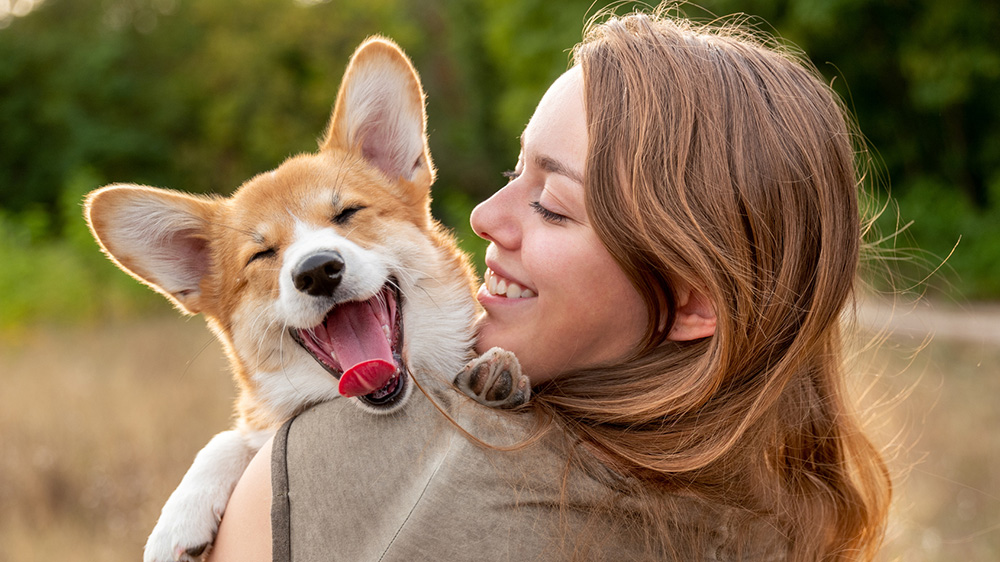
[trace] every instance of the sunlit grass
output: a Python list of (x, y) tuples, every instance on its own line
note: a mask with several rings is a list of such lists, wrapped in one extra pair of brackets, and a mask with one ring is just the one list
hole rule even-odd
[(93, 327), (34, 330), (0, 344), (0, 370), (3, 374), (0, 412), (0, 561), (139, 560), (143, 544), (164, 502), (199, 450), (214, 433), (229, 427), (233, 387), (217, 344), (199, 319), (189, 320), (167, 317)]
[[(136, 561), (163, 503), (202, 446), (214, 434), (229, 427), (233, 389), (220, 348), (200, 320), (157, 315), (147, 319), (77, 327), (32, 328), (0, 342), (0, 502), (0, 561)], [(995, 404), (1000, 392), (1000, 348), (938, 339), (926, 344), (921, 336), (893, 338), (858, 357), (855, 387), (870, 389), (866, 401), (884, 404), (875, 410), (875, 434), (890, 445), (892, 470), (898, 475), (890, 534), (881, 559), (911, 561), (995, 560), (1000, 557), (1000, 413)]]
[(949, 562), (959, 560), (1000, 560), (1000, 444), (1000, 409), (996, 408), (996, 397), (1000, 395), (1000, 348), (994, 344), (951, 340), (944, 333), (932, 338), (918, 330), (908, 333), (901, 329), (895, 335), (860, 354), (855, 361), (854, 387), (866, 393), (862, 401), (872, 435), (885, 451), (894, 480), (894, 496), (889, 528), (881, 560), (916, 562)]

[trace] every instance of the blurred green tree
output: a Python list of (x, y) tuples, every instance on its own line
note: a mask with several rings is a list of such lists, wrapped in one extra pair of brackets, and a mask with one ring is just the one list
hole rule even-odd
[[(480, 247), (466, 225), (469, 209), (503, 183), (498, 172), (515, 164), (519, 133), (547, 85), (568, 66), (571, 46), (577, 42), (587, 19), (609, 0), (444, 0), (420, 3), (397, 0), (104, 0), (100, 2), (36, 1), (34, 11), (22, 17), (0, 17), (0, 221), (32, 235), (33, 243), (57, 243), (79, 229), (60, 201), (107, 182), (135, 182), (199, 192), (228, 192), (253, 175), (271, 168), (292, 153), (312, 150), (327, 121), (345, 63), (354, 47), (372, 33), (394, 37), (413, 58), (427, 89), (431, 149), (439, 169), (434, 211), (457, 230), (473, 251)], [(944, 256), (962, 232), (968, 234), (951, 264), (965, 276), (964, 285), (971, 296), (1000, 296), (1000, 204), (1000, 10), (998, 3), (864, 0), (702, 0), (701, 6), (682, 6), (687, 15), (703, 20), (741, 10), (755, 15), (743, 19), (802, 47), (847, 101), (884, 168), (906, 217), (917, 219), (911, 233), (917, 245)], [(620, 13), (643, 3), (616, 2)]]

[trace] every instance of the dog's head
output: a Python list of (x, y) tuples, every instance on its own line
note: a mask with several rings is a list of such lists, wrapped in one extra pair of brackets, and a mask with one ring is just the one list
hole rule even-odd
[(112, 185), (91, 193), (85, 207), (91, 229), (107, 255), (120, 267), (172, 300), (183, 312), (204, 314), (226, 345), (243, 387), (245, 408), (273, 410), (280, 418), (303, 404), (338, 395), (353, 396), (374, 411), (391, 411), (404, 403), (411, 390), (411, 372), (454, 374), (468, 360), (474, 308), (467, 262), (428, 211), (434, 171), (427, 144), (423, 92), (418, 77), (406, 56), (392, 42), (375, 38), (364, 43), (353, 55), (339, 92), (328, 131), (317, 153), (297, 156), (245, 183), (229, 198), (198, 196), (134, 185)]

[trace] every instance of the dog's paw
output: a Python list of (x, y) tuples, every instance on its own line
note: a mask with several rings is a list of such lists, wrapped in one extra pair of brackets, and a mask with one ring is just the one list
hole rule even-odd
[(465, 366), (455, 379), (456, 386), (466, 394), (482, 404), (492, 407), (512, 408), (527, 402), (530, 397), (530, 381), (521, 371), (520, 365), (514, 353), (494, 347)]
[(190, 498), (188, 502), (176, 501), (173, 495), (168, 502), (147, 541), (144, 553), (144, 562), (195, 562), (203, 560), (212, 546), (224, 506), (206, 505), (205, 498)]

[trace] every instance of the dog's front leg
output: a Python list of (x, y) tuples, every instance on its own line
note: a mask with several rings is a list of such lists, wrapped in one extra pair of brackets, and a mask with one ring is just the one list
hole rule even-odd
[(236, 430), (219, 433), (200, 451), (179, 485), (167, 501), (145, 547), (144, 562), (170, 562), (199, 560), (213, 541), (221, 518), (235, 485), (266, 436), (256, 435), (247, 435)]

